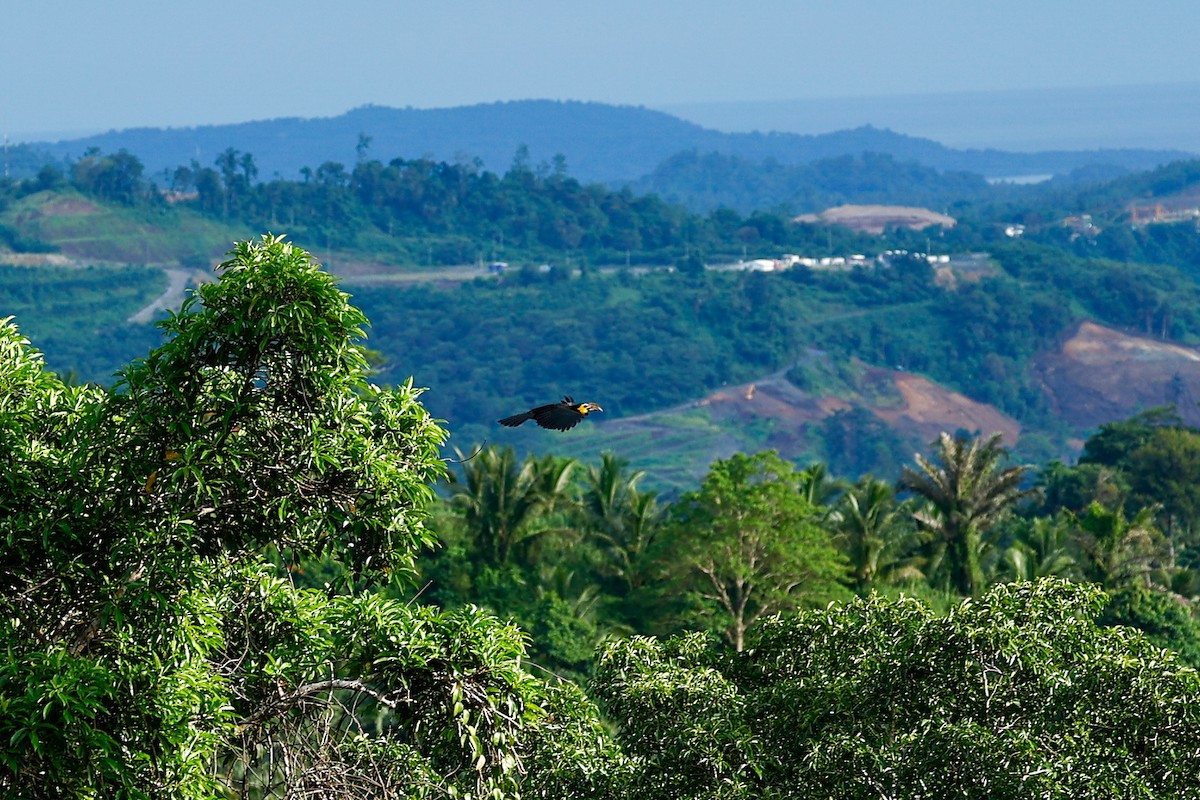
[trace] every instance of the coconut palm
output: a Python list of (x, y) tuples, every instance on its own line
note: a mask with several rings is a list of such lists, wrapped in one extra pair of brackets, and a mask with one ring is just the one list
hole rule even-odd
[(831, 516), (837, 532), (836, 542), (850, 562), (851, 576), (856, 592), (863, 593), (878, 585), (920, 580), (924, 578), (922, 567), (924, 560), (916, 551), (923, 537), (911, 522), (911, 511), (907, 504), (899, 503), (890, 484), (867, 474), (845, 493), (837, 504), (835, 514)]
[(1028, 521), (1017, 533), (1015, 541), (1004, 553), (1004, 567), (1008, 577), (1016, 581), (1029, 581), (1044, 577), (1057, 576), (1073, 578), (1078, 576), (1079, 568), (1071, 547), (1069, 516), (1045, 516)]
[(932, 535), (932, 567), (951, 588), (966, 596), (973, 596), (985, 588), (981, 557), (988, 543), (985, 533), (1006, 514), (1015, 502), (1032, 491), (1021, 487), (1028, 466), (1001, 467), (1000, 463), (1006, 455), (998, 433), (986, 439), (958, 437), (942, 432), (937, 443), (936, 463), (919, 455), (915, 457), (917, 468), (905, 467), (898, 483), (899, 488), (913, 492), (926, 501), (926, 507), (912, 515), (918, 525)]
[(578, 463), (572, 460), (548, 456), (540, 458), (530, 457), (519, 465), (512, 447), (496, 448), (483, 449), (473, 457), (463, 459), (463, 478), (451, 480), (451, 505), (460, 512), (482, 558), (493, 565), (510, 564), (519, 549), (525, 549), (535, 537), (555, 528), (550, 521), (551, 515), (569, 505), (572, 474)]
[(1083, 514), (1071, 516), (1077, 527), (1076, 534), (1085, 557), (1084, 570), (1087, 578), (1109, 589), (1135, 584), (1150, 585), (1153, 574), (1170, 563), (1169, 544), (1154, 522), (1154, 516), (1158, 509), (1155, 505), (1143, 508), (1131, 519), (1126, 518), (1123, 507), (1110, 510), (1098, 503), (1092, 503)]
[(628, 461), (604, 452), (599, 466), (589, 466), (585, 477), (582, 504), (589, 533), (598, 544), (605, 559), (604, 569), (609, 576), (618, 580), (626, 594), (636, 590), (641, 582), (646, 554), (663, 515), (655, 493), (639, 491), (638, 484), (644, 476), (644, 471), (627, 472)]
[(799, 482), (798, 487), (801, 494), (810, 504), (816, 508), (831, 509), (838, 496), (845, 488), (844, 482), (830, 475), (827, 465), (821, 462), (816, 462), (798, 473)]

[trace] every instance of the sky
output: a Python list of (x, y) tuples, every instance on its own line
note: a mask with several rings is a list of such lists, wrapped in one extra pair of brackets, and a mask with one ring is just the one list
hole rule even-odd
[(173, 2), (169, 0), (0, 0), (0, 131), (11, 141), (56, 138), (137, 126), (176, 127), (276, 118), (334, 116), (364, 104), (426, 108), (534, 98), (595, 101), (666, 109), (737, 103), (1082, 87), (1200, 83), (1200, 4), (1194, 0), (1156, 0), (1152, 3), (1104, 0), (826, 0), (687, 0), (538, 0), (409, 2), (301, 0)]

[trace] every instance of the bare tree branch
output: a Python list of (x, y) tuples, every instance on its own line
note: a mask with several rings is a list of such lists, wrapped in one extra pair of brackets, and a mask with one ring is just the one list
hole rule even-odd
[(257, 711), (236, 724), (239, 732), (287, 712), (313, 696), (338, 690), (348, 690), (369, 696), (384, 706), (394, 709), (400, 704), (412, 702), (410, 698), (395, 698), (380, 692), (357, 680), (335, 679), (328, 679), (302, 685), (291, 692), (274, 699), (260, 707)]

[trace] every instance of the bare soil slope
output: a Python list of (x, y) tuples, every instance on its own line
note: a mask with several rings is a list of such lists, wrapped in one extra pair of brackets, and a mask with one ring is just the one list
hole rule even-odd
[(1067, 339), (1059, 352), (1044, 355), (1037, 360), (1036, 373), (1056, 412), (1073, 426), (1081, 430), (1128, 417), (1147, 408), (1174, 403), (1185, 423), (1200, 426), (1200, 351), (1156, 339), (1132, 336), (1086, 321)]
[(797, 217), (797, 221), (805, 222), (842, 225), (857, 231), (879, 234), (889, 227), (906, 227), (918, 230), (934, 225), (953, 227), (957, 223), (954, 218), (920, 207), (873, 205), (848, 205), (827, 209), (815, 215), (810, 214)]
[(804, 437), (803, 428), (841, 410), (857, 407), (865, 408), (905, 436), (931, 442), (942, 431), (977, 430), (986, 435), (1000, 432), (1008, 445), (1015, 444), (1021, 433), (1021, 424), (991, 406), (978, 402), (912, 373), (879, 368), (869, 368), (864, 382), (873, 386), (873, 391), (852, 397), (813, 396), (795, 387), (781, 375), (713, 393), (700, 402), (716, 419), (749, 422), (764, 418), (776, 421), (767, 443), (783, 452), (795, 448)]
[[(602, 427), (606, 435), (630, 434), (636, 431), (649, 432), (659, 439), (684, 416), (702, 416), (724, 433), (705, 441), (708, 459), (751, 449), (772, 448), (789, 457), (808, 449), (808, 428), (837, 412), (857, 407), (865, 408), (897, 431), (903, 437), (922, 444), (934, 440), (940, 432), (962, 429), (988, 435), (1000, 432), (1006, 445), (1013, 446), (1022, 434), (1019, 422), (993, 408), (912, 373), (869, 366), (861, 382), (865, 390), (851, 397), (811, 394), (790, 383), (781, 371), (755, 382), (722, 388), (694, 403), (645, 415), (606, 422)], [(747, 432), (739, 438), (737, 430)]]

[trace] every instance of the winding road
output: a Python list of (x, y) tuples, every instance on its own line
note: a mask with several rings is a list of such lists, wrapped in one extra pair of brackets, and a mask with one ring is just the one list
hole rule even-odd
[(200, 277), (196, 271), (173, 267), (164, 267), (163, 271), (168, 275), (168, 287), (163, 293), (147, 305), (129, 317), (127, 322), (134, 323), (148, 323), (159, 319), (165, 310), (178, 308), (185, 298), (185, 292), (189, 285), (189, 280), (199, 280)]

